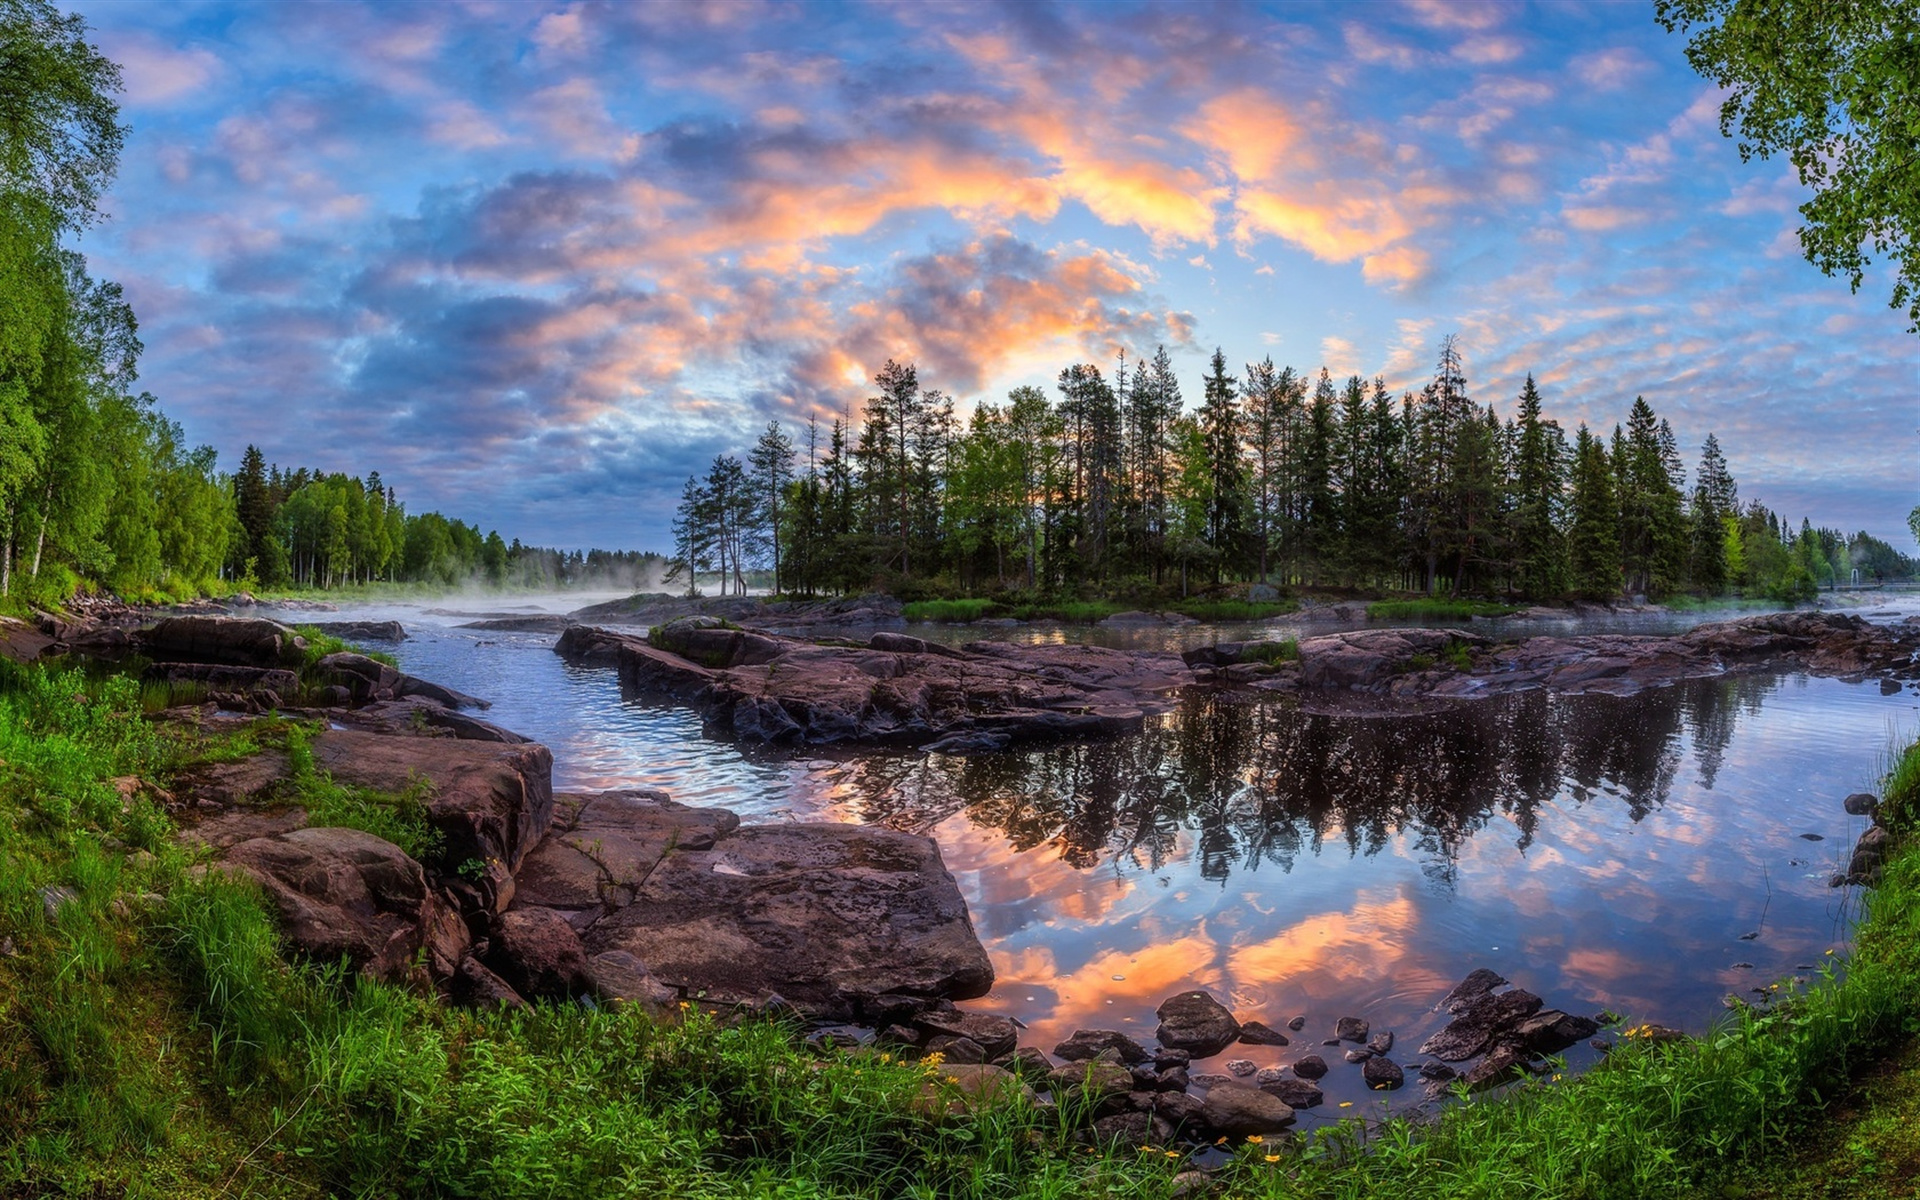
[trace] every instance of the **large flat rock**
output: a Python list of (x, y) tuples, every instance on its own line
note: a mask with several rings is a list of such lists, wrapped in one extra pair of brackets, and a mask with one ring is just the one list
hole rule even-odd
[(992, 968), (968, 918), (964, 900), (931, 839), (884, 829), (831, 823), (740, 828), (718, 839), (709, 850), (675, 849), (644, 878), (630, 903), (589, 926), (583, 937), (589, 954), (628, 951), (662, 982), (720, 1002), (753, 1002), (773, 991), (806, 1012), (850, 1016), (862, 997), (893, 993), (965, 999), (985, 994), (993, 980)]
[(618, 666), (623, 685), (636, 692), (670, 698), (696, 707), (717, 732), (750, 741), (782, 743), (939, 744), (940, 750), (990, 750), (1025, 741), (1106, 736), (1139, 730), (1148, 714), (1167, 711), (1194, 674), (1177, 655), (1077, 645), (1035, 646), (980, 641), (955, 649), (898, 633), (875, 633), (865, 645), (813, 642), (717, 625), (712, 618), (688, 618), (658, 629), (647, 639), (581, 627), (568, 630), (555, 650), (578, 664)]
[(689, 807), (672, 801), (663, 791), (625, 790), (588, 795), (556, 795), (554, 821), (546, 838), (523, 860), (515, 874), (514, 908), (542, 907), (558, 911), (579, 930), (633, 902), (641, 887), (670, 852), (707, 850), (740, 826), (739, 817), (726, 809)]

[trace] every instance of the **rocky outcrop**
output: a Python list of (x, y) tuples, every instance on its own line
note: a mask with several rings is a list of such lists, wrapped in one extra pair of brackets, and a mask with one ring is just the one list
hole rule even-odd
[(1734, 672), (1797, 669), (1819, 674), (1894, 681), (1920, 680), (1920, 629), (1873, 624), (1854, 616), (1823, 612), (1783, 612), (1703, 625), (1678, 635), (1541, 636), (1505, 642), (1453, 629), (1370, 629), (1301, 639), (1295, 664), (1278, 661), (1275, 652), (1262, 656), (1237, 643), (1188, 650), (1184, 658), (1216, 681), (1297, 693), (1310, 704), (1333, 703), (1350, 710), (1354, 697), (1375, 697), (1397, 702), (1479, 698), (1535, 689), (1574, 694), (1628, 695), (1690, 679)]
[(165, 617), (137, 634), (137, 644), (144, 653), (155, 660), (222, 664), (252, 667), (297, 667), (303, 659), (307, 642), (289, 627), (266, 619), (207, 616)]
[(664, 983), (721, 1002), (754, 1002), (772, 991), (806, 1013), (852, 1016), (867, 998), (895, 994), (962, 999), (986, 993), (994, 976), (968, 917), (964, 902), (933, 841), (924, 837), (864, 826), (795, 824), (738, 828), (718, 837), (709, 849), (674, 849), (633, 889), (633, 901), (588, 925), (582, 937), (589, 951), (627, 950)]
[(553, 823), (546, 838), (524, 859), (515, 875), (515, 907), (541, 907), (559, 913), (577, 929), (585, 929), (599, 919), (633, 903), (642, 885), (671, 851), (705, 851), (739, 828), (739, 817), (726, 809), (689, 807), (675, 803), (663, 792), (650, 789), (556, 796)]
[(258, 710), (294, 706), (301, 701), (302, 681), (295, 671), (279, 668), (201, 663), (151, 663), (142, 674), (146, 680), (174, 685), (188, 683), (203, 689), (208, 696), (231, 707)]
[(467, 945), (467, 929), (456, 910), (431, 889), (423, 867), (390, 842), (356, 829), (306, 828), (241, 842), (227, 851), (226, 862), (258, 879), (276, 905), (289, 943), (304, 956), (325, 965), (345, 959), (354, 970), (381, 980), (399, 980), (408, 974), (416, 955), (424, 951), (429, 969), (437, 979), (451, 975)]
[(358, 620), (352, 621), (316, 623), (314, 627), (323, 633), (351, 642), (379, 641), (386, 642), (400, 642), (406, 640), (405, 628), (397, 621), (381, 621)]
[[(1443, 998), (1441, 1006), (1454, 1015), (1454, 1020), (1426, 1040), (1419, 1049), (1444, 1064), (1481, 1059), (1462, 1076), (1470, 1089), (1479, 1090), (1509, 1081), (1519, 1069), (1594, 1036), (1601, 1029), (1599, 1021), (1553, 1009), (1544, 1009), (1541, 997), (1523, 989), (1498, 991), (1508, 980), (1484, 968), (1475, 970)], [(1455, 1071), (1427, 1064), (1421, 1068), (1422, 1077), (1440, 1084), (1455, 1078)]]
[(1028, 646), (982, 641), (954, 649), (895, 634), (877, 634), (864, 645), (824, 644), (725, 627), (709, 619), (674, 621), (644, 640), (600, 630), (568, 629), (555, 650), (576, 663), (617, 665), (625, 688), (692, 704), (716, 732), (759, 742), (932, 744), (932, 748), (952, 752), (988, 750), (1031, 740), (1103, 736), (1138, 730), (1149, 712), (1165, 711), (1193, 674), (1172, 655), (1122, 652), (1091, 646)]

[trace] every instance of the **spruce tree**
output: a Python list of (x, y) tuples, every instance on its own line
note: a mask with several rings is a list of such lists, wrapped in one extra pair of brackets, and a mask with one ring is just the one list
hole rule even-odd
[(1533, 377), (1529, 372), (1519, 396), (1512, 532), (1515, 589), (1524, 596), (1541, 600), (1559, 596), (1568, 589), (1567, 544), (1562, 532), (1566, 485), (1564, 442), (1556, 425), (1542, 417), (1542, 402)]
[(1213, 551), (1213, 579), (1218, 583), (1222, 565), (1237, 565), (1243, 553), (1243, 515), (1247, 499), (1244, 463), (1241, 458), (1239, 413), (1237, 403), (1237, 380), (1226, 372), (1224, 353), (1217, 348), (1204, 381), (1204, 402), (1199, 416), (1209, 474), (1210, 494), (1208, 498), (1206, 539)]
[(1621, 576), (1620, 515), (1614, 492), (1614, 474), (1607, 451), (1583, 424), (1576, 434), (1572, 486), (1572, 513), (1568, 541), (1572, 590), (1585, 599), (1610, 601), (1619, 597)]

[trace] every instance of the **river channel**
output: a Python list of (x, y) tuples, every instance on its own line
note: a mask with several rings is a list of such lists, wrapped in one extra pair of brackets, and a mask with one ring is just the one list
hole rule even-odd
[[(1133, 737), (964, 758), (897, 752), (767, 752), (707, 737), (690, 711), (623, 695), (613, 670), (572, 667), (551, 652), (554, 636), (461, 629), (460, 605), (354, 607), (323, 619), (399, 619), (411, 636), (392, 650), (406, 670), (493, 701), (488, 718), (552, 748), (556, 791), (659, 786), (684, 803), (724, 805), (751, 821), (832, 820), (878, 823), (933, 835), (960, 885), (999, 979), (991, 995), (966, 1006), (1018, 1018), (1025, 1042), (1047, 1049), (1077, 1028), (1113, 1028), (1150, 1038), (1159, 1000), (1192, 986), (1212, 989), (1244, 1019), (1307, 1019), (1291, 1048), (1237, 1047), (1229, 1054), (1276, 1066), (1330, 1038), (1336, 1018), (1353, 1014), (1397, 1035), (1401, 1062), (1447, 1018), (1433, 1006), (1468, 969), (1487, 966), (1570, 1012), (1610, 1011), (1699, 1033), (1722, 1014), (1725, 998), (1824, 969), (1845, 952), (1859, 894), (1827, 885), (1866, 823), (1842, 810), (1845, 795), (1872, 788), (1888, 749), (1920, 727), (1920, 694), (1797, 674), (1708, 678), (1631, 697), (1523, 695), (1467, 702), (1424, 716), (1305, 715), (1288, 701), (1201, 690)], [(1007, 629), (913, 628), (921, 636), (1081, 639), (1140, 646), (1326, 632), (1335, 626), (1281, 623), (1118, 632), (1034, 625)], [(1328, 1104), (1301, 1117), (1318, 1120), (1418, 1103), (1418, 1089), (1374, 1095), (1329, 1048)], [(1479, 633), (1591, 633), (1568, 622), (1475, 622)], [(1677, 628), (1698, 618), (1651, 616), (1611, 628)], [(535, 607), (560, 612), (596, 599), (569, 595)], [(1584, 1045), (1567, 1054), (1576, 1069), (1597, 1055)]]

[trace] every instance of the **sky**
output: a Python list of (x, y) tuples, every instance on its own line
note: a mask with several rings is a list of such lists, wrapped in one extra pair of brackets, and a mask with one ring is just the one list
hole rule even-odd
[(532, 544), (662, 550), (682, 483), (777, 420), (804, 443), (806, 420), (858, 411), (889, 357), (969, 407), (1087, 360), (1103, 367), (1168, 346), (1193, 407), (1209, 355), (1381, 378), (1398, 393), (1430, 380), (1442, 336), (1457, 334), (1472, 396), (1508, 415), (1529, 371), (1561, 424), (1611, 429), (1639, 394), (1671, 422), (1691, 466), (1706, 433), (1716, 433), (1746, 500), (1916, 549), (1904, 517), (1920, 498), (1920, 341), (1886, 303), (1891, 277), (1875, 270), (1857, 295), (1802, 260), (1795, 235), (1804, 194), (1786, 162), (1745, 162), (1718, 129), (1719, 92), (1685, 66), (1683, 39), (1658, 27), (1649, 3), (1058, 4), (1054, 3), (81, 3), (100, 47), (123, 66), (129, 138), (105, 220), (81, 239), (96, 274), (122, 282), (142, 324), (142, 386), (229, 470), (250, 442), (282, 465), (381, 474), (413, 512), (435, 509)]

